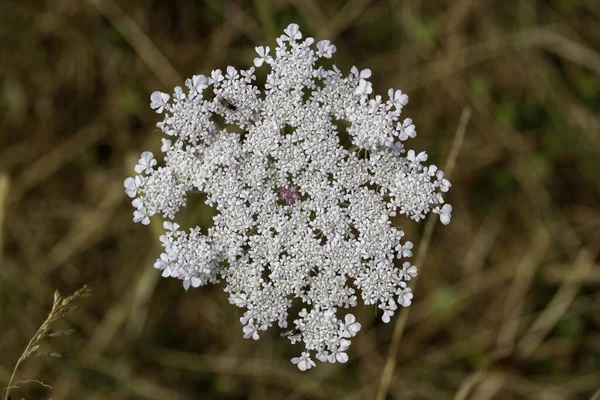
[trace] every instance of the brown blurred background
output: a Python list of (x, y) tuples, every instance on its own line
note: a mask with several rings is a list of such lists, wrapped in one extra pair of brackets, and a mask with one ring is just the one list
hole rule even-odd
[[(411, 100), (404, 113), (414, 120), (419, 134), (410, 147), (428, 151), (431, 161), (442, 166), (449, 155), (463, 109), (472, 110), (447, 199), (455, 206), (450, 226), (436, 225), (421, 273), (399, 345), (389, 360), (396, 362), (386, 399), (591, 399), (600, 387), (600, 83), (600, 4), (596, 0), (498, 1), (349, 0), (161, 1), (88, 0), (0, 1), (0, 387), (6, 386), (17, 359), (50, 310), (55, 289), (66, 295), (87, 283), (92, 286), (92, 296), (79, 302), (81, 308), (56, 324), (55, 329), (74, 328), (72, 335), (44, 340), (42, 347), (63, 357), (30, 357), (17, 370), (16, 380), (39, 379), (53, 389), (28, 381), (11, 390), (12, 399), (375, 399), (397, 317), (385, 326), (375, 308), (361, 306), (357, 312), (364, 329), (353, 343), (348, 364), (323, 365), (302, 374), (288, 360), (300, 352), (274, 330), (256, 342), (242, 339), (240, 310), (229, 304), (219, 285), (184, 292), (178, 280), (162, 279), (152, 265), (160, 250), (158, 221), (148, 227), (132, 223), (132, 209), (122, 187), (141, 151), (159, 149), (158, 116), (148, 108), (149, 94), (155, 90), (170, 91), (187, 77), (230, 65), (251, 66), (255, 44), (270, 44), (291, 21), (299, 24), (305, 35), (331, 40), (339, 47), (334, 61), (344, 72), (354, 65), (372, 70), (375, 92), (383, 94), (392, 86), (408, 93)], [(199, 202), (189, 206), (184, 217), (189, 224), (210, 224), (211, 212)], [(399, 219), (397, 223), (418, 246), (425, 224)]]

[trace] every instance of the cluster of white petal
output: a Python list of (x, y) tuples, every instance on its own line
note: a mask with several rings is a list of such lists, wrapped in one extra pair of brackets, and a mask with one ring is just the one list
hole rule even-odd
[[(365, 304), (375, 304), (383, 311), (382, 320), (387, 323), (399, 306), (409, 306), (413, 295), (406, 282), (416, 275), (416, 267), (404, 259), (412, 256), (412, 243), (403, 239), (404, 232), (392, 226), (390, 218), (400, 213), (418, 221), (430, 212), (438, 213), (444, 225), (450, 222), (452, 208), (441, 197), (451, 186), (437, 167), (423, 165), (428, 155), (404, 149), (404, 141), (417, 135), (412, 120), (399, 118), (409, 98), (399, 90), (389, 90), (387, 100), (372, 94), (371, 71), (354, 69), (346, 76), (334, 65), (330, 69), (318, 64), (321, 58), (331, 58), (337, 47), (326, 40), (303, 39), (297, 25), (291, 24), (278, 39), (273, 55), (269, 47), (258, 47), (254, 66), (268, 69), (262, 90), (256, 85), (255, 68), (215, 70), (209, 76), (197, 75), (185, 81), (186, 90), (176, 86), (173, 95), (157, 92), (151, 95), (151, 107), (166, 117), (157, 125), (168, 137), (163, 140), (163, 158), (157, 162), (152, 153), (144, 152), (135, 168), (137, 175), (125, 180), (126, 193), (134, 199), (134, 221), (148, 224), (152, 215), (158, 214), (171, 221), (193, 192), (207, 193), (207, 203), (218, 210), (213, 227), (202, 233), (198, 227), (185, 232), (175, 222), (164, 222), (167, 233), (160, 237), (165, 250), (155, 265), (164, 275), (181, 279), (186, 289), (223, 280), (231, 303), (246, 310), (241, 319), (244, 337), (258, 339), (261, 332), (277, 324), (292, 343), (301, 342), (305, 347), (300, 357), (291, 360), (303, 371), (315, 366), (312, 356), (323, 362), (347, 362), (350, 340), (362, 327), (350, 313), (339, 316), (341, 309), (355, 307), (359, 296)], [(344, 146), (338, 135), (345, 129), (353, 147)], [(297, 313), (289, 316), (292, 305)]]

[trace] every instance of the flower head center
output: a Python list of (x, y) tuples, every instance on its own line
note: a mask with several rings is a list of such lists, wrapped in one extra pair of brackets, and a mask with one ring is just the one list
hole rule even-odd
[(302, 198), (300, 196), (299, 187), (295, 185), (289, 185), (278, 188), (278, 198), (282, 201), (287, 205), (293, 205), (298, 202)]

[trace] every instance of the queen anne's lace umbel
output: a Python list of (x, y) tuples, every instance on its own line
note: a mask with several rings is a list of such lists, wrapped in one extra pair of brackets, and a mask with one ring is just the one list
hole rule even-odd
[[(185, 81), (186, 90), (176, 86), (173, 95), (153, 92), (150, 107), (166, 116), (157, 126), (170, 138), (163, 140), (163, 160), (158, 162), (150, 152), (144, 152), (135, 168), (137, 176), (125, 179), (126, 193), (133, 198), (134, 221), (149, 224), (151, 215), (162, 215), (167, 232), (160, 238), (165, 250), (155, 264), (164, 277), (181, 278), (185, 289), (223, 281), (231, 303), (246, 310), (241, 319), (244, 338), (259, 339), (259, 333), (277, 324), (292, 343), (303, 342), (305, 350), (291, 361), (304, 371), (315, 366), (312, 356), (323, 362), (347, 362), (350, 340), (362, 327), (352, 314), (338, 315), (342, 310), (357, 306), (357, 295), (368, 305), (375, 304), (383, 311), (382, 320), (387, 323), (399, 306), (410, 306), (413, 295), (407, 284), (416, 274), (416, 267), (404, 259), (411, 257), (412, 242), (402, 240), (404, 232), (392, 226), (390, 219), (400, 213), (418, 221), (430, 212), (438, 213), (443, 224), (449, 223), (452, 209), (441, 197), (451, 186), (437, 166), (423, 166), (428, 155), (405, 149), (404, 141), (417, 135), (411, 119), (399, 119), (408, 97), (400, 91), (389, 89), (388, 99), (372, 95), (371, 71), (354, 68), (345, 76), (334, 64), (330, 69), (318, 64), (321, 58), (331, 58), (337, 48), (326, 39), (313, 46), (314, 38), (304, 39), (296, 24), (290, 24), (279, 39), (273, 55), (269, 47), (256, 47), (255, 66), (269, 69), (263, 88), (256, 87), (255, 68), (215, 70), (207, 77), (199, 74)], [(213, 227), (202, 233), (199, 227), (184, 232), (174, 220), (179, 209), (198, 191), (208, 194), (206, 203), (217, 209)], [(338, 135), (345, 130), (352, 144), (345, 147)], [(297, 315), (288, 315), (292, 306), (300, 310)]]

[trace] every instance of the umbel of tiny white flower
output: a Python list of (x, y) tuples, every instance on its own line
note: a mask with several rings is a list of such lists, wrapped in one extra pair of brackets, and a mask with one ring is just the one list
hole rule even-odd
[[(402, 214), (419, 222), (430, 212), (438, 213), (443, 224), (450, 223), (452, 208), (441, 196), (452, 186), (435, 165), (425, 165), (427, 153), (406, 149), (405, 142), (417, 134), (412, 119), (400, 117), (409, 97), (399, 90), (389, 89), (387, 98), (372, 94), (371, 70), (353, 67), (347, 75), (334, 65), (329, 69), (319, 64), (321, 58), (331, 58), (337, 49), (330, 41), (304, 38), (297, 24), (290, 24), (276, 41), (277, 47), (257, 46), (254, 66), (241, 71), (231, 66), (185, 80), (185, 90), (177, 86), (172, 94), (153, 92), (150, 107), (165, 117), (157, 126), (168, 136), (162, 139), (162, 156), (157, 160), (151, 152), (143, 152), (135, 168), (136, 175), (125, 180), (125, 193), (133, 199), (134, 221), (149, 225), (151, 216), (158, 214), (167, 220), (160, 238), (164, 251), (154, 265), (164, 276), (181, 279), (185, 290), (224, 280), (230, 303), (245, 310), (241, 318), (243, 337), (258, 340), (262, 332), (276, 324), (285, 331), (281, 335), (304, 346), (300, 356), (291, 360), (302, 372), (315, 366), (312, 356), (322, 362), (347, 362), (351, 340), (362, 327), (353, 314), (341, 311), (356, 306), (359, 299), (382, 310), (382, 321), (388, 323), (398, 308), (411, 305), (413, 294), (407, 284), (418, 271), (407, 259), (412, 256), (413, 243), (403, 240), (404, 232), (392, 225), (391, 218)], [(198, 227), (186, 231), (173, 221), (193, 192), (205, 192), (207, 204), (217, 209), (213, 227), (204, 232)], [(268, 69), (263, 86), (256, 82), (255, 67)], [(344, 129), (354, 150), (348, 150), (337, 136)], [(302, 304), (298, 315), (289, 315), (293, 303)]]

